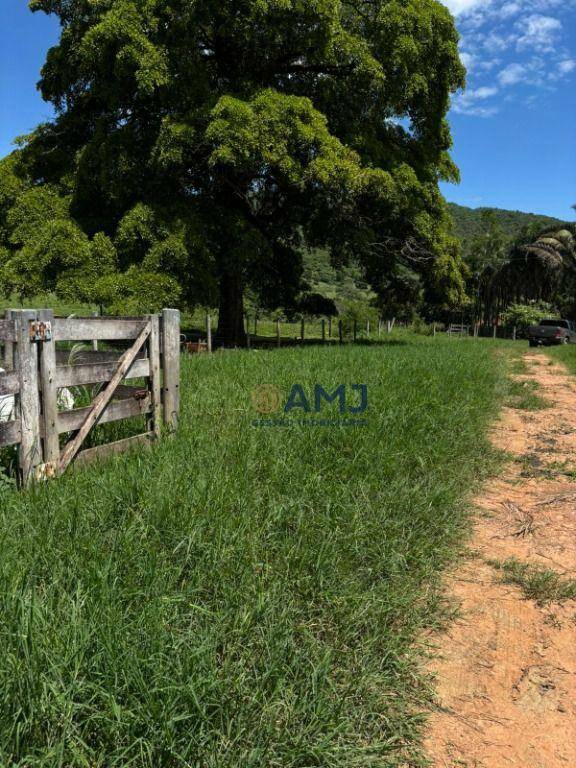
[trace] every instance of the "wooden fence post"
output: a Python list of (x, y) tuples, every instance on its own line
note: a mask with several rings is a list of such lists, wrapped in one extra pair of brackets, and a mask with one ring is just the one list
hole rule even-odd
[(212, 337), (212, 331), (211, 318), (210, 314), (206, 314), (206, 326), (207, 348), (207, 352), (211, 354), (213, 350)]
[(256, 338), (258, 335), (258, 317), (259, 316), (255, 315), (254, 320), (254, 337)]
[[(44, 473), (46, 477), (52, 477), (56, 474), (60, 456), (58, 420), (58, 389), (56, 381), (56, 345), (54, 340), (41, 342), (40, 349), (40, 368), (41, 400), (42, 404), (41, 417), (44, 430), (43, 453)], [(52, 323), (53, 333), (55, 327), (53, 310), (40, 310), (38, 314), (38, 320)]]
[(342, 320), (339, 320), (338, 324), (339, 342), (341, 345), (343, 342), (343, 325)]
[(162, 313), (163, 320), (162, 333), (163, 366), (164, 370), (163, 389), (164, 423), (170, 430), (176, 430), (178, 426), (180, 405), (180, 312), (175, 309), (164, 309)]
[(276, 323), (276, 332), (277, 346), (281, 348), (281, 322), (279, 318), (277, 318)]
[(497, 339), (497, 326), (498, 325), (494, 324), (493, 331), (493, 339)]
[(513, 328), (513, 340), (516, 341), (517, 337), (517, 328), (515, 325)]
[[(98, 340), (92, 340), (92, 350), (94, 351), (98, 351)], [(93, 317), (98, 317), (99, 315), (99, 313), (98, 312), (94, 312), (93, 315)]]
[[(14, 366), (15, 346), (13, 341), (4, 341), (4, 346), (3, 367), (8, 372), (14, 370)], [(14, 310), (7, 310), (5, 313), (6, 320), (14, 320)]]
[(324, 318), (323, 318), (321, 322), (321, 330), (322, 342), (325, 343), (326, 339), (326, 322)]
[[(162, 406), (162, 390), (161, 375), (160, 352), (160, 319), (158, 314), (150, 316), (151, 329), (150, 336), (148, 340), (150, 372), (149, 383), (152, 410), (151, 423), (148, 430), (152, 432), (157, 439), (161, 436)], [(177, 352), (179, 361), (180, 353), (178, 348)], [(167, 359), (165, 356), (165, 366)]]
[(20, 378), (20, 389), (19, 402), (21, 422), (21, 440), (19, 452), (19, 457), (23, 483), (26, 487), (35, 479), (36, 469), (42, 462), (42, 458), (40, 434), (40, 413), (39, 390), (38, 361), (38, 344), (30, 342), (29, 323), (37, 319), (37, 314), (35, 310), (22, 310), (16, 314), (17, 359)]
[(329, 317), (328, 322), (328, 338), (331, 339), (332, 337), (332, 317)]

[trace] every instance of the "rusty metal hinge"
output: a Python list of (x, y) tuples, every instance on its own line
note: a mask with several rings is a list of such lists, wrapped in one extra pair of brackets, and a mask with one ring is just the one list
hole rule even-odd
[(51, 322), (37, 321), (31, 321), (29, 328), (29, 337), (31, 343), (38, 343), (52, 340), (52, 326)]

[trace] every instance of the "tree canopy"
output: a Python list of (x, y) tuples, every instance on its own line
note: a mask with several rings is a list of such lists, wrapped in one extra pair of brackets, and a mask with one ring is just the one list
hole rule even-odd
[[(464, 292), (458, 245), (438, 182), (457, 179), (458, 173), (448, 154), (452, 142), (446, 118), (451, 93), (463, 86), (465, 73), (458, 56), (458, 37), (450, 12), (437, 0), (134, 0), (31, 0), (30, 8), (59, 16), (62, 29), (59, 43), (49, 51), (40, 82), (42, 96), (56, 106), (57, 118), (35, 130), (11, 162), (19, 170), (0, 184), (0, 196), (23, 196), (9, 222), (0, 220), (11, 254), (6, 272), (16, 281), (32, 255), (41, 261), (47, 282), (62, 291), (79, 284), (85, 271), (90, 290), (130, 300), (147, 285), (188, 304), (220, 302), (220, 335), (238, 344), (243, 342), (242, 294), (248, 286), (259, 294), (263, 307), (294, 307), (302, 288), (302, 248), (327, 248), (335, 265), (357, 258), (376, 293), (384, 293), (409, 268), (433, 302), (457, 303)], [(50, 222), (29, 255), (19, 219), (31, 222), (27, 210)], [(27, 191), (9, 185), (29, 184)]]
[(490, 262), (478, 276), (478, 315), (487, 318), (496, 319), (513, 304), (535, 306), (544, 302), (561, 310), (562, 314), (572, 317), (575, 313), (574, 298), (576, 290), (576, 239), (573, 225), (564, 225), (562, 229), (535, 233), (530, 227), (508, 246), (505, 260)]

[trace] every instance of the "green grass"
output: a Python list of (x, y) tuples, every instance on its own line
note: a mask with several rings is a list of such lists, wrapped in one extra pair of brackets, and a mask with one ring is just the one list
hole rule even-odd
[(526, 598), (534, 600), (542, 605), (553, 602), (576, 599), (576, 580), (564, 578), (554, 570), (539, 567), (512, 559), (504, 562), (496, 562), (492, 563), (497, 569), (502, 571), (503, 575), (501, 581), (506, 584), (512, 584), (520, 587)]
[(46, 294), (21, 300), (16, 296), (5, 298), (0, 297), (0, 314), (9, 309), (19, 309), (23, 308), (40, 309), (53, 309), (56, 315), (63, 316), (68, 316), (74, 314), (81, 316), (87, 316), (99, 310), (97, 305), (89, 305), (78, 302), (70, 302), (62, 301), (53, 294)]
[[(508, 404), (511, 407), (516, 409), (532, 411), (541, 410), (550, 407), (550, 403), (538, 394), (540, 387), (538, 382), (532, 380), (518, 381), (509, 381)], [(515, 364), (518, 365), (518, 360)]]
[[(418, 671), (415, 638), (442, 618), (438, 575), (457, 553), (468, 529), (469, 495), (497, 461), (486, 440), (487, 428), (505, 397), (508, 351), (499, 342), (431, 340), (399, 333), (383, 346), (225, 353), (184, 358), (181, 431), (149, 451), (120, 457), (18, 495), (0, 490), (0, 648), (0, 766), (92, 768), (191, 766), (206, 768), (285, 768), (422, 765), (417, 746), (427, 685)], [(370, 403), (366, 427), (254, 427), (250, 393), (255, 386), (271, 382), (286, 392), (296, 382), (308, 389), (314, 385), (368, 384)]]
[(555, 362), (564, 364), (571, 373), (576, 374), (576, 345), (572, 344), (568, 345), (562, 345), (551, 347), (545, 347), (545, 353)]

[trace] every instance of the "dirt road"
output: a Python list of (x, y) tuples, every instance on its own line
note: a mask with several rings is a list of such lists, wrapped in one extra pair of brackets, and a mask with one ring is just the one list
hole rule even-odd
[(502, 584), (502, 572), (491, 563), (513, 560), (556, 571), (566, 579), (576, 578), (576, 379), (540, 352), (527, 354), (528, 374), (516, 378), (537, 380), (541, 394), (552, 406), (538, 411), (505, 410), (493, 433), (494, 444), (515, 456), (499, 479), (491, 482), (476, 502), (479, 509), (470, 555), (447, 580), (447, 592), (460, 606), (460, 615), (445, 634), (432, 639), (439, 653), (431, 669), (437, 677), (438, 709), (432, 714), (427, 731), (426, 751), (433, 768), (576, 768), (576, 600), (541, 604), (527, 598), (519, 586)]

